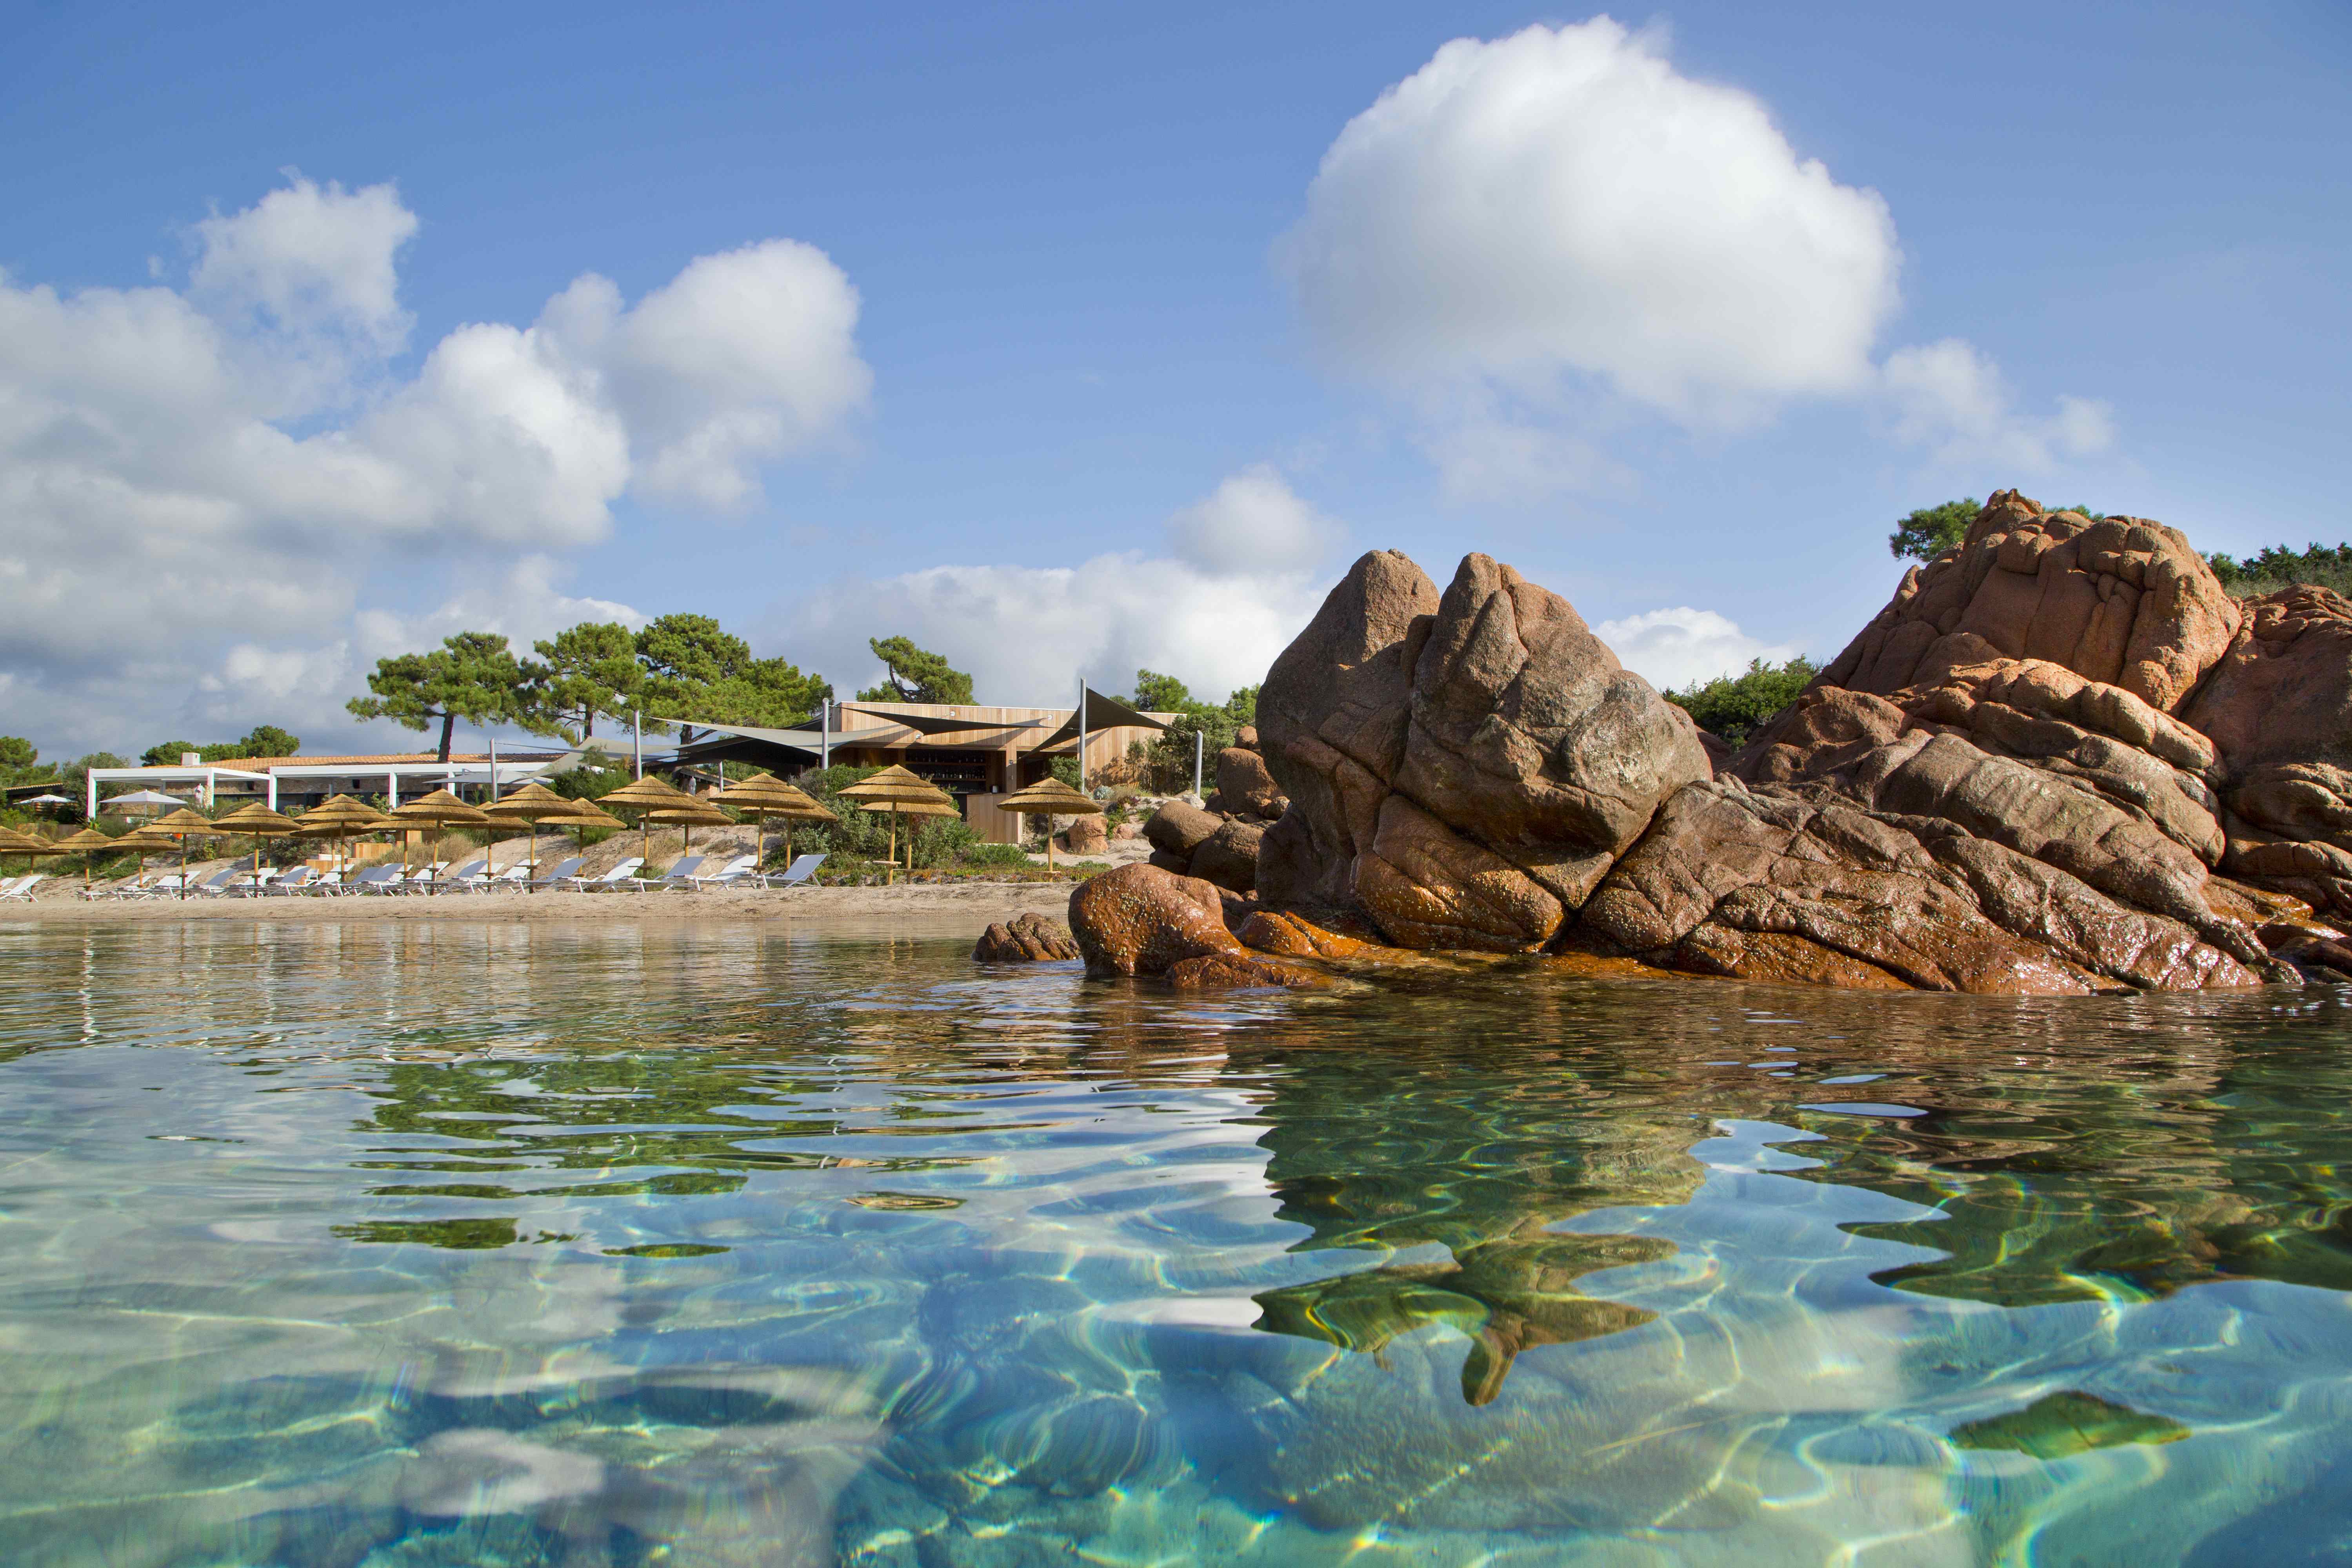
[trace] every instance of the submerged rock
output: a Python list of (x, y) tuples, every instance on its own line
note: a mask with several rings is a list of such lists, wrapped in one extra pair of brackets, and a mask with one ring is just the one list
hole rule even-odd
[(992, 923), (978, 941), (972, 955), (975, 962), (1030, 962), (1074, 960), (1081, 956), (1078, 947), (1067, 927), (1034, 912), (1024, 913), (1009, 922)]

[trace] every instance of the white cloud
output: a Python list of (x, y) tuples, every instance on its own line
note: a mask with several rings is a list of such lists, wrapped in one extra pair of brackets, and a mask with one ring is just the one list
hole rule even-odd
[(1178, 557), (1213, 576), (1273, 575), (1311, 566), (1325, 559), (1342, 530), (1297, 496), (1272, 466), (1260, 463), (1225, 479), (1209, 497), (1179, 511), (1169, 522), (1171, 540)]
[(470, 606), (474, 620), (562, 601), (541, 553), (601, 539), (623, 494), (731, 508), (757, 496), (761, 465), (835, 438), (866, 404), (871, 377), (855, 345), (859, 297), (837, 267), (813, 247), (779, 239), (696, 259), (631, 308), (606, 279), (583, 274), (528, 325), (470, 322), (433, 344), (412, 376), (395, 370), (414, 324), (399, 300), (397, 258), (419, 224), (388, 184), (352, 191), (296, 177), (247, 209), (198, 222), (186, 286), (60, 291), (0, 276), (0, 659), (22, 679), (11, 700), (10, 728), (94, 746), (194, 710), (229, 723), (285, 716), (236, 705), (296, 700), (371, 644), (359, 586), (392, 553), (410, 567), (446, 562), (498, 575), (516, 599)]
[(1735, 622), (1714, 611), (1682, 606), (1659, 609), (1594, 625), (1592, 631), (1617, 654), (1620, 661), (1664, 691), (1744, 669), (1754, 658), (1779, 664), (1801, 651), (1791, 645), (1769, 644), (1744, 633)]
[(1682, 420), (1738, 420), (1780, 396), (1857, 391), (1870, 382), (1870, 346), (1895, 301), (1898, 257), (1887, 207), (1874, 192), (1839, 185), (1819, 161), (1800, 158), (1752, 95), (1678, 75), (1655, 34), (1635, 34), (1606, 16), (1557, 29), (1538, 25), (1500, 41), (1456, 39), (1348, 124), (1323, 159), (1301, 220), (1278, 248), (1315, 339), (1341, 368), (1392, 384), (1486, 378), (1541, 384), (1563, 370), (1596, 376), (1625, 396)]
[[(1168, 520), (1171, 554), (1104, 553), (1070, 566), (940, 565), (874, 582), (840, 583), (779, 621), (777, 630), (803, 663), (824, 669), (845, 695), (880, 677), (865, 639), (902, 633), (971, 673), (983, 702), (1049, 705), (1066, 700), (1080, 671), (1101, 690), (1129, 690), (1138, 668), (1173, 674), (1207, 699), (1262, 681), (1268, 666), (1311, 616), (1329, 585), (1318, 572), (1343, 534), (1340, 527), (1297, 497), (1274, 469), (1258, 465), (1228, 478), (1211, 495)], [(1253, 542), (1249, 525), (1266, 531)]]
[(2112, 407), (2106, 402), (2061, 395), (2054, 414), (2040, 419), (2017, 413), (2000, 368), (1967, 341), (1948, 338), (1926, 345), (1903, 348), (1888, 355), (1882, 372), (1884, 393), (1899, 440), (1932, 448), (1937, 460), (2048, 471), (2063, 459), (2095, 456), (2113, 447), (2116, 431)]
[(1312, 340), (1334, 370), (1398, 394), (1450, 500), (1522, 503), (1566, 491), (1631, 491), (1639, 479), (1609, 442), (1642, 417), (1698, 430), (1752, 426), (1791, 398), (1828, 397), (1893, 413), (1906, 438), (1976, 457), (2043, 467), (2051, 454), (2100, 450), (2114, 440), (2107, 405), (2062, 395), (2054, 418), (2031, 421), (2011, 412), (1990, 362), (1958, 340), (1900, 351), (1875, 364), (1881, 333), (1898, 306), (1899, 245), (1887, 205), (1874, 190), (1841, 184), (1819, 160), (1801, 156), (1752, 94), (1679, 74), (1658, 31), (1633, 32), (1606, 16), (1571, 26), (1529, 27), (1500, 40), (1454, 39), (1347, 124), (1323, 157), (1298, 221), (1275, 248)]

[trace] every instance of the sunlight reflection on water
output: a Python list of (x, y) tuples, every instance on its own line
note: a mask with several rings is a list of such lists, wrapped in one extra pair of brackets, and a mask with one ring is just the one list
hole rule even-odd
[(2323, 1561), (2352, 1522), (2344, 1439), (2352, 1348), (2341, 994), (2023, 1001), (1570, 981), (1531, 972), (1391, 978), (1361, 995), (1188, 997), (1047, 967), (975, 970), (965, 937), (403, 922), (0, 929), (0, 1205), (11, 1266), (0, 1281), (0, 1561), (37, 1564), (977, 1563), (1178, 1559), (1265, 1563), (2246, 1562)]

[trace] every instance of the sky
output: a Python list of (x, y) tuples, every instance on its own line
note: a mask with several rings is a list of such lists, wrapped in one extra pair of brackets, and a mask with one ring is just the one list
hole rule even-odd
[(1465, 552), (1486, 552), (1566, 596), (1632, 667), (1664, 686), (1845, 644), (1900, 579), (1884, 539), (1907, 510), (1999, 489), (2170, 522), (2209, 552), (2350, 538), (2352, 9), (2313, 2), (2218, 6), (1702, 5), (1594, 14), (1502, 5), (439, 6), (168, 8), (27, 2), (0, 21), (0, 727), (58, 758), (285, 726), (314, 754), (420, 743), (343, 711), (376, 660), (476, 628), (529, 644), (574, 622), (705, 613), (850, 692), (879, 674), (866, 639), (905, 633), (975, 673), (980, 700), (1034, 704), (1161, 669), (1211, 698), (1255, 681), (1358, 552), (1402, 549), (1443, 585)]

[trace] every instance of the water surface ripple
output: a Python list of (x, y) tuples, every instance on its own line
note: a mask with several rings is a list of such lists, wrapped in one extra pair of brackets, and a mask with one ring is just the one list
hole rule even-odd
[(1069, 964), (977, 971), (964, 937), (439, 922), (0, 927), (0, 1562), (30, 1565), (875, 1564), (1866, 1564), (2338, 1563), (2352, 1531), (2352, 1173), (2347, 993), (2021, 1000), (1579, 981), (1530, 970), (1402, 979), (1358, 994), (1207, 996), (1083, 980)]

